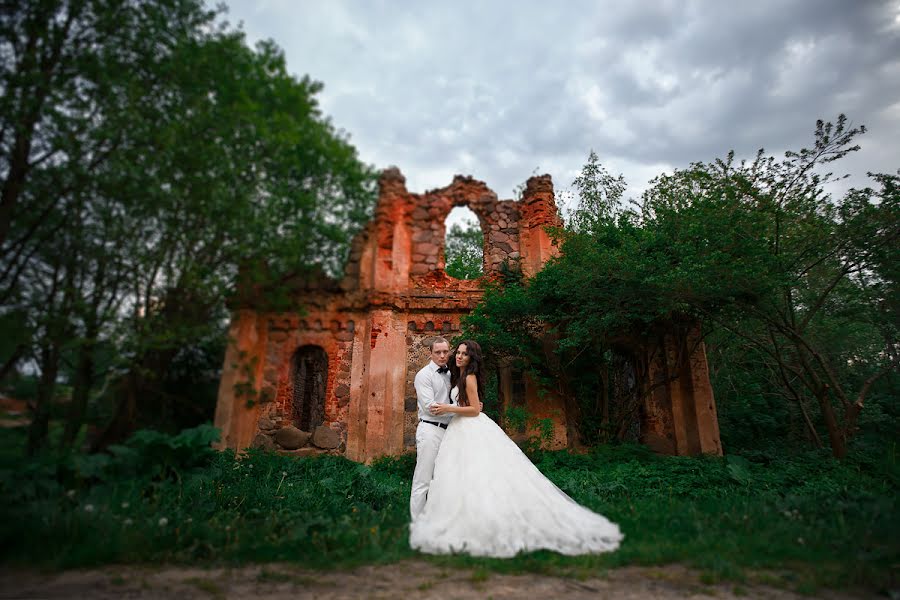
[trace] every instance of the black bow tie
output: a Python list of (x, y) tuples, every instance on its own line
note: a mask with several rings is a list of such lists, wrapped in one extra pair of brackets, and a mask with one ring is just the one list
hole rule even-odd
[(449, 367), (447, 366), (442, 366), (437, 369), (437, 373), (441, 374), (445, 373), (449, 371)]

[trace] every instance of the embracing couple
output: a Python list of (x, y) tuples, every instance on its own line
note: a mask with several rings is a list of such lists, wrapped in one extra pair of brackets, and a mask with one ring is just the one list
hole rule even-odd
[(485, 377), (481, 347), (472, 340), (462, 341), (452, 353), (447, 339), (435, 337), (430, 345), (431, 361), (417, 373), (415, 380), (419, 421), (416, 433), (417, 462), (412, 482), (410, 540), (411, 547), (432, 554), (463, 552), (475, 556), (510, 557), (518, 553), (546, 549), (569, 555), (615, 551), (623, 537), (616, 524), (578, 504), (543, 476), (499, 426), (481, 412)]

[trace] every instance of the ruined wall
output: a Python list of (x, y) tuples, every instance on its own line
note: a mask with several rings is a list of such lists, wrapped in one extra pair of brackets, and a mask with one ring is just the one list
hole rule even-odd
[[(561, 225), (549, 175), (529, 178), (521, 200), (500, 200), (485, 184), (470, 177), (457, 176), (449, 186), (421, 194), (410, 193), (398, 169), (384, 171), (374, 218), (353, 242), (344, 276), (338, 283), (323, 276), (305, 280), (295, 288), (295, 311), (268, 313), (254, 311), (252, 294), (235, 308), (219, 392), (215, 423), (223, 432), (222, 447), (242, 449), (251, 445), (297, 455), (333, 452), (361, 462), (413, 448), (417, 406), (412, 382), (415, 374), (428, 360), (427, 344), (435, 334), (452, 339), (459, 334), (460, 320), (481, 301), (484, 281), (499, 277), (503, 269), (519, 270), (528, 277), (538, 272), (544, 263), (559, 252), (545, 228)], [(445, 219), (455, 206), (466, 206), (474, 212), (484, 233), (483, 279), (471, 281), (457, 280), (446, 275), (444, 249)], [(302, 431), (292, 417), (297, 399), (293, 360), (298, 349), (311, 346), (320, 349), (327, 358), (324, 391), (324, 422), (313, 431)], [(526, 410), (539, 418), (554, 419), (554, 448), (568, 444), (564, 399), (539, 394), (535, 385), (526, 385)], [(696, 383), (689, 393), (700, 394), (704, 372), (698, 366)]]
[[(264, 315), (244, 308), (235, 311), (219, 395), (215, 424), (224, 430), (222, 446), (240, 449), (251, 445), (297, 454), (342, 453), (355, 460), (366, 461), (381, 455), (399, 453), (414, 445), (417, 410), (412, 382), (416, 372), (428, 359), (427, 344), (434, 335), (457, 336), (461, 319), (481, 300), (483, 281), (455, 280), (445, 273), (444, 239), (446, 217), (455, 206), (466, 206), (476, 214), (484, 234), (484, 279), (496, 278), (504, 267), (532, 272), (557, 251), (543, 227), (560, 225), (549, 176), (531, 178), (521, 201), (501, 200), (482, 182), (458, 175), (450, 186), (420, 194), (409, 193), (398, 169), (384, 171), (374, 218), (354, 241), (342, 281), (307, 281), (296, 293), (296, 312)], [(327, 357), (323, 426), (312, 432), (301, 432), (292, 418), (295, 389), (293, 362), (296, 351), (309, 345), (321, 349)]]

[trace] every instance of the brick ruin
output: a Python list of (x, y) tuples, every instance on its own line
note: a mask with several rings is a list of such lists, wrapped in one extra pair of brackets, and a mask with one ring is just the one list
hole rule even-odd
[[(323, 276), (304, 283), (297, 297), (297, 311), (272, 313), (255, 310), (250, 302), (234, 308), (214, 422), (223, 432), (221, 446), (238, 450), (253, 446), (299, 455), (334, 453), (361, 462), (414, 450), (417, 412), (413, 378), (428, 358), (427, 342), (438, 333), (451, 340), (460, 333), (460, 319), (471, 311), (483, 296), (482, 281), (456, 280), (445, 273), (444, 239), (446, 217), (455, 206), (466, 206), (474, 212), (484, 233), (484, 278), (494, 278), (510, 266), (532, 277), (558, 250), (545, 228), (561, 224), (549, 175), (529, 178), (520, 201), (500, 200), (485, 184), (470, 177), (456, 176), (450, 186), (420, 194), (409, 193), (399, 169), (383, 171), (374, 218), (354, 240), (343, 279), (337, 282)], [(642, 354), (656, 384), (643, 404), (640, 438), (659, 452), (671, 454), (721, 453), (716, 415), (702, 342), (662, 333), (656, 346)], [(554, 425), (553, 449), (569, 446), (565, 400), (552, 394), (539, 394), (535, 385), (509, 365), (498, 370), (498, 392), (501, 404), (521, 405), (536, 418), (552, 418)], [(690, 360), (677, 359), (686, 349)]]

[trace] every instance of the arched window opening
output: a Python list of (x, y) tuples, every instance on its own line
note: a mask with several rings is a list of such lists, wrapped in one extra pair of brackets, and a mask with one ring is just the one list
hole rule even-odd
[(295, 426), (301, 430), (311, 432), (324, 422), (324, 411), (328, 366), (328, 360), (325, 351), (319, 346), (304, 346), (297, 350), (293, 358), (292, 365), (293, 398), (292, 409), (292, 420)]
[(467, 280), (475, 279), (483, 275), (483, 261), (484, 236), (478, 219), (474, 212), (467, 207), (457, 206), (450, 212), (445, 222), (445, 271), (450, 277)]

